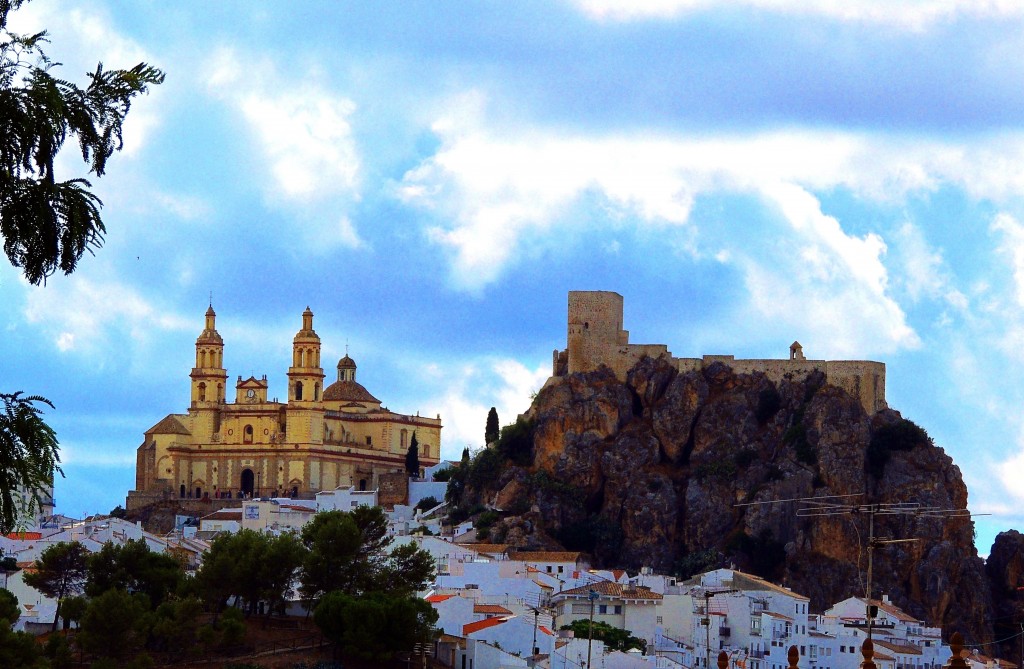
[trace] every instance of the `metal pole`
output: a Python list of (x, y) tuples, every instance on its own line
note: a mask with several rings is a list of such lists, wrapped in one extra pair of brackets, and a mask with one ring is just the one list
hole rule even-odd
[(590, 590), (588, 596), (591, 605), (590, 610), (588, 638), (588, 652), (586, 665), (587, 669), (591, 669), (591, 653), (593, 633), (593, 621), (595, 604), (598, 594), (595, 590)]
[(532, 655), (535, 656), (538, 654), (538, 649), (536, 645), (538, 622), (538, 618), (539, 612), (535, 607), (534, 611), (535, 617), (535, 622), (533, 634)]
[(704, 619), (703, 617), (706, 633), (706, 656), (705, 669), (710, 669), (710, 659), (711, 655), (710, 642), (710, 617), (709, 602), (711, 595), (709, 592), (705, 592), (705, 600)]
[(868, 510), (869, 518), (868, 560), (867, 572), (866, 615), (868, 640), (872, 640), (872, 632), (873, 622), (871, 598), (872, 573), (874, 541), (873, 526), (873, 522), (875, 514), (875, 505)]

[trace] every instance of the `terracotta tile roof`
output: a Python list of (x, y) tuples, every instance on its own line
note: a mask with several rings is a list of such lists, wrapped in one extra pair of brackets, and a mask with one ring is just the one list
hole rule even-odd
[(242, 520), (242, 510), (222, 509), (201, 518), (201, 520)]
[(38, 540), (42, 538), (42, 533), (38, 532), (29, 532), (22, 531), (18, 532), (12, 532), (5, 535), (7, 539), (18, 540)]
[(877, 660), (895, 662), (896, 658), (889, 656), (885, 654), (876, 652), (873, 656), (873, 660)]
[(437, 603), (445, 601), (453, 597), (455, 595), (447, 594), (434, 594), (426, 597), (425, 601), (432, 603)]
[(473, 551), (478, 553), (491, 554), (501, 554), (506, 553), (509, 548), (510, 544), (468, 543), (456, 544), (461, 548)]
[(474, 604), (474, 613), (479, 614), (511, 615), (513, 612), (502, 606), (493, 604)]
[(545, 634), (549, 635), (550, 636), (555, 636), (554, 632), (547, 627), (545, 626), (538, 626), (538, 629)]
[(493, 617), (482, 620), (469, 623), (463, 626), (463, 635), (466, 636), (474, 632), (493, 627), (505, 623), (509, 618), (497, 617)]
[(360, 384), (354, 381), (336, 381), (327, 387), (324, 391), (322, 397), (324, 401), (372, 402), (378, 404), (381, 402), (371, 394)]
[(787, 616), (783, 614), (769, 611), (764, 611), (763, 614), (771, 617), (789, 621), (793, 621), (794, 618)]
[(175, 415), (171, 414), (162, 419), (155, 425), (145, 432), (145, 434), (178, 434), (189, 435), (191, 434), (179, 420)]
[(885, 603), (879, 600), (872, 600), (872, 604), (877, 605), (881, 611), (884, 611), (891, 616), (902, 622), (918, 622), (918, 620), (908, 614), (898, 607), (890, 603)]
[(516, 551), (509, 554), (510, 559), (519, 561), (538, 562), (577, 562), (582, 558), (582, 553), (578, 552), (554, 551)]
[(635, 600), (650, 600), (654, 601), (664, 599), (661, 594), (653, 592), (649, 588), (641, 586), (632, 587), (609, 581), (602, 581), (557, 593), (556, 597), (564, 596), (577, 598), (579, 597), (586, 598), (592, 590), (603, 596)]
[(878, 639), (874, 639), (875, 646), (880, 646), (889, 650), (895, 653), (907, 655), (921, 655), (922, 653), (921, 649), (915, 646), (894, 643)]

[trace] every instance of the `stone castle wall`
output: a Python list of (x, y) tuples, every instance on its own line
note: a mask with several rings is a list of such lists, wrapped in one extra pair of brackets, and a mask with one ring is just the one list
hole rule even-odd
[(872, 361), (833, 361), (805, 359), (799, 345), (794, 343), (788, 359), (736, 359), (731, 355), (706, 355), (701, 358), (675, 358), (664, 344), (628, 344), (628, 332), (622, 329), (623, 299), (621, 295), (607, 291), (570, 291), (568, 302), (568, 325), (567, 350), (553, 353), (553, 376), (562, 376), (568, 373), (592, 371), (604, 365), (611, 369), (621, 381), (625, 381), (627, 372), (643, 357), (664, 357), (672, 361), (681, 372), (698, 371), (715, 362), (722, 362), (738, 374), (763, 373), (776, 384), (787, 378), (800, 379), (815, 371), (822, 372), (830, 384), (841, 388), (859, 399), (869, 416), (885, 408), (885, 364)]

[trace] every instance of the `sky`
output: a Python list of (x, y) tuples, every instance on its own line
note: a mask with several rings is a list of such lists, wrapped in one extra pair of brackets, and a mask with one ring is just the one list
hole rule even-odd
[[(99, 60), (109, 69), (147, 62), (166, 71), (166, 82), (132, 105), (121, 151), (92, 185), (104, 204), (105, 244), (73, 273), (31, 287), (10, 264), (0, 263), (0, 388), (47, 396), (57, 407), (45, 415), (58, 432), (65, 477), (56, 481), (57, 509), (68, 516), (110, 511), (134, 485), (135, 453), (145, 431), (167, 414), (187, 410), (194, 344), (212, 295), (229, 377), (267, 374), (271, 396), (284, 396), (291, 340), (310, 306), (329, 378), (346, 350), (358, 362), (358, 380), (394, 411), (442, 416), (444, 457), (482, 445), (487, 408), (496, 405), (502, 424), (513, 421), (550, 374), (552, 350), (564, 348), (568, 290), (611, 290), (622, 294), (632, 343), (665, 343), (676, 356), (786, 357), (795, 339), (813, 359), (868, 359), (886, 362), (888, 404), (925, 428), (960, 468), (969, 490), (982, 555), (1000, 530), (1024, 527), (1024, 102), (1024, 4), (1007, 0), (632, 0), (575, 0), (507, 3), (359, 2), (219, 3), (35, 0), (11, 16), (12, 29), (48, 32), (60, 76), (82, 83)], [(72, 143), (58, 158), (57, 178), (89, 177)]]

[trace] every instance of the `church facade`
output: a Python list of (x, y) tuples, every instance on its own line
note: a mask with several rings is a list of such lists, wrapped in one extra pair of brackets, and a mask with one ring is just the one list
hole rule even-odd
[(287, 402), (269, 400), (267, 376), (236, 379), (233, 402), (227, 399), (228, 374), (223, 365), (224, 341), (216, 329), (216, 315), (211, 305), (205, 315), (205, 327), (197, 339), (195, 365), (191, 372), (191, 401), (187, 412), (167, 415), (147, 431), (137, 451), (136, 488), (128, 496), (128, 508), (167, 498), (215, 499), (268, 496), (310, 497), (321, 491), (347, 485), (362, 490), (377, 488), (382, 476), (404, 471), (407, 451), (415, 434), (421, 468), (439, 463), (442, 419), (399, 414), (390, 411), (356, 380), (357, 365), (347, 354), (338, 362), (336, 378), (324, 387), (325, 374), (320, 362), (321, 341), (313, 327), (313, 314), (308, 307), (302, 315), (302, 327), (293, 339), (292, 361), (288, 371)]

